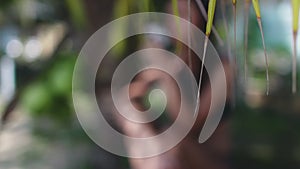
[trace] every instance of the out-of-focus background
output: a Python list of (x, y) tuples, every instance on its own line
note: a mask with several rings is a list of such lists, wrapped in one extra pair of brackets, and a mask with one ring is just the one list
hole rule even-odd
[[(126, 158), (115, 156), (103, 150), (91, 141), (81, 128), (74, 112), (72, 102), (72, 75), (75, 62), (81, 48), (87, 39), (97, 30), (110, 21), (119, 17), (136, 12), (155, 11), (164, 12), (164, 1), (133, 0), (0, 0), (0, 110), (2, 118), (0, 133), (0, 169), (98, 169), (130, 168)], [(244, 81), (243, 71), (244, 41), (244, 2), (238, 2), (237, 21), (238, 84), (234, 109), (230, 115), (232, 139), (232, 151), (230, 158), (233, 168), (253, 169), (254, 168), (291, 169), (300, 168), (300, 101), (299, 94), (292, 95), (291, 90), (292, 32), (291, 2), (287, 0), (263, 0), (261, 4), (262, 19), (268, 53), (270, 61), (270, 95), (266, 97), (265, 80), (264, 54), (260, 34), (254, 12), (250, 7), (249, 23), (248, 66), (248, 79)], [(100, 88), (107, 86), (114, 67), (119, 63), (121, 58), (112, 56), (121, 53), (125, 56), (133, 51), (137, 46), (125, 42), (117, 45), (111, 57), (105, 59), (103, 71), (97, 82)], [(214, 25), (225, 42), (226, 33), (220, 10), (220, 3), (217, 3), (216, 18)], [(232, 42), (233, 34), (232, 8), (229, 0), (226, 4), (226, 16), (229, 27), (229, 33)], [(227, 53), (223, 49), (218, 52)], [(126, 28), (120, 27), (120, 32)], [(213, 36), (213, 42), (218, 46)]]

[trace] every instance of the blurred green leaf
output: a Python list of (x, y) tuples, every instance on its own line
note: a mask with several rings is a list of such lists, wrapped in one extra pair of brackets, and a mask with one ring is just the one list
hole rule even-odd
[(42, 82), (36, 82), (27, 87), (21, 98), (21, 102), (25, 109), (31, 113), (33, 115), (40, 115), (41, 112), (47, 107), (51, 104), (52, 100), (50, 91), (48, 89), (46, 84)]
[(72, 86), (72, 79), (73, 71), (75, 63), (75, 59), (72, 59), (75, 57), (68, 57), (68, 58), (58, 62), (58, 63), (55, 64), (49, 74), (49, 84), (51, 88), (53, 93), (59, 95), (69, 95), (71, 94)]
[(67, 0), (65, 1), (70, 13), (71, 17), (72, 20), (75, 25), (79, 28), (83, 28), (86, 24), (87, 23), (86, 18), (87, 18), (86, 15), (84, 7), (82, 0)]

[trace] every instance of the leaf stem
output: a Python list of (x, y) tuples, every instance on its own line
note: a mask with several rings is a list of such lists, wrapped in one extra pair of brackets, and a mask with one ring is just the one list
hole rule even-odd
[(188, 66), (189, 66), (191, 70), (193, 70), (192, 66), (192, 62), (191, 49), (190, 50), (191, 46), (191, 33), (190, 31), (191, 27), (190, 29), (191, 24), (190, 26), (191, 22), (191, 0), (188, 0), (188, 22), (189, 20), (188, 27)]
[[(206, 22), (208, 21), (208, 17), (206, 11), (206, 10), (201, 0), (195, 0), (200, 10), (200, 11)], [(218, 32), (214, 26), (212, 26), (212, 31), (215, 36), (217, 41), (220, 46), (224, 46), (224, 43)]]
[(268, 58), (266, 50), (265, 42), (264, 38), (264, 34), (263, 32), (261, 18), (259, 17), (257, 17), (257, 19), (261, 35), (262, 39), (263, 49), (264, 47), (264, 52), (266, 67), (266, 84), (267, 82), (266, 88), (267, 86), (266, 93), (268, 96), (269, 92), (269, 67)]
[(251, 1), (250, 0), (246, 0), (244, 8), (245, 11), (244, 16), (244, 81), (245, 87), (247, 83), (248, 69), (248, 62), (247, 64), (248, 60), (247, 60), (248, 58), (248, 50), (247, 52), (248, 46), (248, 34), (249, 18), (249, 13), (250, 5)]
[(297, 31), (294, 31), (293, 34), (293, 56), (292, 71), (292, 91), (294, 95), (297, 91)]
[(233, 0), (233, 8), (234, 22), (234, 53), (235, 57), (234, 62), (236, 67), (237, 63), (237, 48), (236, 43), (237, 29), (237, 25), (236, 21), (237, 23), (236, 5), (236, 1)]

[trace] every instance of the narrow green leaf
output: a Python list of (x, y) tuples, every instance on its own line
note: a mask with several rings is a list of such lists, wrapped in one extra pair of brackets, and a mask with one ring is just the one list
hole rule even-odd
[(236, 0), (232, 0), (232, 4), (235, 5), (236, 5)]
[[(118, 18), (129, 14), (129, 10), (130, 2), (127, 0), (117, 0), (113, 12), (113, 14), (114, 18)], [(128, 23), (123, 23), (118, 26), (119, 27), (114, 27), (109, 36), (110, 43), (117, 39), (120, 39), (128, 30)], [(126, 41), (122, 41), (117, 46), (116, 45), (112, 51), (115, 56), (122, 56), (122, 55), (126, 49), (127, 44)]]
[(269, 92), (269, 70), (268, 57), (267, 55), (265, 43), (263, 30), (262, 26), (260, 10), (259, 1), (257, 0), (252, 0), (253, 6), (256, 14), (257, 20), (259, 27), (262, 39), (262, 43), (263, 45), (265, 58), (266, 68), (266, 80), (267, 84), (266, 88), (267, 86), (266, 93), (268, 96)]
[(199, 84), (199, 88), (197, 94), (197, 106), (195, 111), (197, 112), (199, 108), (200, 96), (200, 91), (202, 82), (202, 78), (203, 74), (205, 60), (207, 47), (209, 39), (209, 35), (210, 35), (213, 23), (214, 17), (215, 12), (216, 0), (211, 0), (209, 1), (208, 12), (208, 19), (206, 27), (206, 33), (204, 45), (204, 48), (202, 62), (200, 73)]
[(257, 17), (258, 18), (262, 17), (261, 16), (260, 11), (259, 0), (252, 0), (253, 6), (254, 9)]
[(140, 1), (142, 8), (141, 6), (142, 10), (140, 11), (149, 12), (150, 10), (150, 5), (151, 7), (150, 3), (150, 0), (142, 0)]
[[(206, 10), (201, 0), (196, 0), (196, 2), (199, 8), (201, 13), (207, 23), (208, 18)], [(212, 25), (212, 33), (214, 34), (219, 45), (222, 46), (224, 45), (224, 43), (216, 28)]]
[(192, 25), (190, 25), (192, 17), (191, 19), (191, 0), (188, 0), (188, 22), (189, 20), (188, 29), (188, 46), (189, 44), (188, 53), (188, 66), (189, 66), (191, 70), (193, 70), (192, 63), (191, 48), (190, 50), (191, 44), (191, 31), (190, 33), (191, 28), (189, 27)]
[(292, 4), (293, 16), (293, 31), (298, 31), (299, 15), (300, 0), (292, 0)]
[(250, 0), (246, 0), (244, 8), (245, 11), (244, 16), (244, 70), (245, 86), (247, 83), (248, 65), (247, 61), (248, 57), (248, 51), (247, 53), (248, 47), (248, 33), (249, 17), (249, 13), (250, 5), (251, 1)]
[(178, 4), (177, 0), (172, 0), (172, 8), (174, 15), (179, 16)]
[[(172, 0), (172, 10), (174, 15), (179, 16), (178, 2), (177, 1), (179, 0)], [(176, 21), (178, 34), (181, 36), (180, 21), (178, 18)], [(180, 52), (181, 50), (181, 46), (179, 42), (177, 42), (176, 45), (176, 52)]]
[(221, 10), (223, 23), (225, 31), (227, 44), (227, 54), (229, 58), (231, 64), (233, 60), (231, 52), (230, 38), (229, 34), (229, 30), (227, 21), (226, 16), (226, 5), (224, 1), (227, 1), (225, 0), (221, 0)]
[(236, 12), (237, 14), (236, 7), (236, 0), (232, 0), (233, 9), (234, 25), (234, 52), (235, 58), (234, 56), (235, 60), (234, 58), (235, 65), (237, 68), (237, 48), (236, 44), (237, 28), (237, 24), (236, 26), (237, 22), (237, 16)]
[(298, 30), (299, 18), (299, 14), (300, 0), (292, 0), (293, 25), (293, 53), (292, 76), (292, 92), (295, 93), (297, 92), (297, 38)]
[(215, 12), (216, 0), (211, 0), (209, 1), (208, 12), (208, 19), (206, 27), (206, 36), (209, 36), (211, 32), (213, 24), (214, 16)]
[(86, 24), (87, 23), (86, 18), (87, 18), (86, 15), (85, 11), (83, 7), (83, 1), (81, 0), (65, 0), (66, 4), (71, 15), (72, 22), (79, 28), (83, 28)]
[[(231, 51), (232, 53), (231, 44), (231, 40), (229, 35), (229, 31), (228, 24), (226, 17), (226, 0), (221, 0), (221, 9), (223, 24), (225, 29), (227, 44), (227, 54), (229, 58), (229, 64), (231, 68), (231, 73), (234, 74), (235, 70), (234, 60)], [(235, 107), (235, 100), (236, 96), (235, 91), (235, 85), (231, 85), (231, 91), (230, 96), (232, 101), (231, 102), (232, 106)]]

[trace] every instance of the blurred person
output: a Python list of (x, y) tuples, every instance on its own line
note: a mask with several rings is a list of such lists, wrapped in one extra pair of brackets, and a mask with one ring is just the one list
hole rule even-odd
[[(218, 127), (212, 136), (205, 143), (199, 144), (198, 137), (206, 119), (211, 103), (211, 87), (206, 73), (203, 78), (203, 82), (201, 88), (200, 105), (197, 119), (191, 130), (185, 138), (174, 148), (164, 153), (154, 157), (138, 159), (132, 158), (129, 159), (130, 164), (133, 169), (197, 169), (201, 168), (208, 169), (224, 169), (229, 168), (230, 142), (230, 133), (228, 120), (223, 117)], [(167, 100), (166, 115), (168, 120), (143, 124), (134, 123), (122, 117), (118, 116), (118, 124), (124, 134), (133, 137), (149, 137), (154, 136), (167, 129), (168, 125), (176, 119), (180, 108), (180, 103), (183, 102), (188, 105), (189, 98), (180, 101), (180, 92), (175, 80), (169, 75), (162, 71), (154, 69), (147, 69), (138, 74), (129, 85), (129, 96), (131, 101), (135, 108), (142, 111), (147, 110), (147, 106), (144, 101), (148, 93), (151, 89), (159, 87), (165, 92)], [(191, 22), (203, 30), (205, 21), (201, 16), (200, 12), (193, 0), (191, 6)], [(172, 40), (171, 42), (173, 46), (179, 47), (177, 55), (188, 65), (189, 48), (181, 44), (178, 46), (178, 41)], [(191, 51), (192, 61), (191, 68), (196, 79), (199, 80), (199, 75), (201, 64), (201, 60)], [(178, 0), (179, 16), (187, 20), (188, 18), (188, 5), (187, 0)], [(229, 66), (226, 58), (221, 57), (222, 62), (224, 67), (227, 81), (227, 92), (231, 94), (230, 88), (232, 78)], [(142, 48), (164, 48), (163, 44), (150, 38), (146, 38), (145, 42), (143, 43)], [(139, 147), (139, 145), (127, 145), (128, 152), (142, 151), (143, 147)], [(168, 23), (168, 31), (178, 31), (173, 20)], [(169, 0), (166, 6), (166, 12), (172, 14), (172, 6)], [(184, 23), (180, 23), (180, 29), (188, 28)], [(215, 77), (211, 77), (216, 79), (221, 72), (217, 72)], [(176, 70), (176, 65), (174, 69), (180, 76), (180, 70)], [(154, 59), (160, 59), (160, 56), (155, 56)], [(167, 63), (173, 61), (168, 61), (160, 60)], [(188, 35), (183, 35), (185, 39)], [(224, 112), (225, 116), (229, 112)], [(227, 99), (230, 100), (229, 94)], [(192, 109), (188, 111), (194, 111)]]

